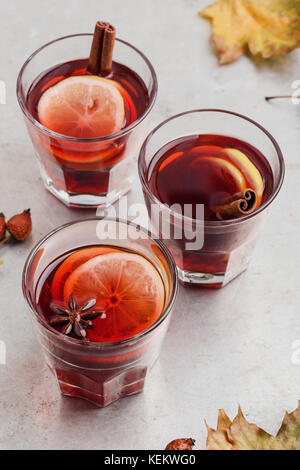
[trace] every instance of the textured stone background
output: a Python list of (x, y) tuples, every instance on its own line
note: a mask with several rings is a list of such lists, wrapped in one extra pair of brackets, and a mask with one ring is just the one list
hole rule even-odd
[[(0, 449), (113, 449), (162, 448), (171, 439), (184, 436), (197, 438), (197, 448), (203, 447), (206, 434), (203, 418), (212, 425), (216, 425), (217, 409), (224, 407), (232, 417), (240, 403), (248, 419), (257, 423), (270, 432), (276, 432), (284, 412), (295, 408), (300, 394), (300, 366), (291, 364), (292, 342), (300, 338), (299, 304), (300, 300), (299, 228), (300, 224), (299, 197), (299, 179), (300, 107), (285, 101), (268, 104), (264, 101), (265, 94), (290, 93), (292, 80), (300, 79), (300, 50), (270, 63), (256, 64), (245, 57), (230, 66), (219, 67), (209, 44), (210, 24), (196, 15), (197, 11), (208, 4), (210, 0), (111, 0), (107, 2), (96, 0), (26, 0), (1, 0), (0, 29), (0, 77), (7, 85), (7, 105), (0, 105), (0, 207), (8, 216), (27, 207), (32, 209), (34, 228), (32, 237), (22, 245), (0, 248), (5, 264), (0, 267), (0, 339), (7, 345), (7, 365), (0, 365)], [(43, 189), (33, 152), (15, 96), (15, 86), (18, 70), (29, 54), (45, 42), (66, 34), (92, 31), (96, 20), (102, 18), (118, 26), (118, 36), (133, 43), (149, 57), (156, 69), (159, 81), (159, 94), (153, 117), (153, 125), (179, 111), (200, 107), (220, 107), (244, 113), (262, 123), (280, 142), (287, 164), (287, 173), (283, 190), (274, 204), (248, 272), (220, 291), (189, 290), (181, 288), (170, 329), (159, 361), (152, 371), (144, 394), (120, 401), (105, 409), (99, 410), (82, 401), (61, 398), (52, 377), (44, 364), (21, 293), (21, 272), (28, 252), (38, 239), (57, 225), (88, 214), (68, 210)], [(130, 197), (134, 201), (142, 198), (137, 181)]]

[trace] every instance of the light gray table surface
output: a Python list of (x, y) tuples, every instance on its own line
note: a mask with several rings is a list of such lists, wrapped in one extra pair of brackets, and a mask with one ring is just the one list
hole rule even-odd
[[(0, 247), (0, 256), (5, 262), (0, 267), (0, 341), (6, 345), (6, 364), (0, 364), (0, 449), (160, 449), (175, 437), (195, 437), (198, 448), (204, 448), (206, 433), (204, 418), (212, 427), (216, 424), (218, 408), (224, 408), (232, 418), (240, 403), (247, 418), (273, 434), (277, 431), (285, 410), (294, 410), (300, 397), (300, 366), (292, 363), (293, 342), (300, 339), (299, 303), (300, 299), (299, 231), (300, 225), (299, 194), (300, 172), (300, 107), (287, 100), (269, 104), (264, 101), (264, 95), (292, 92), (291, 82), (300, 78), (300, 50), (272, 61), (256, 63), (245, 57), (228, 66), (219, 66), (209, 43), (210, 23), (197, 16), (197, 11), (211, 2), (207, 0), (109, 0), (64, 0), (0, 0), (0, 79), (7, 85), (6, 105), (0, 104), (0, 210), (9, 216), (30, 206), (33, 219), (33, 234), (24, 244)], [(118, 26), (118, 36), (136, 45), (150, 58), (158, 74), (159, 92), (153, 116), (153, 126), (174, 113), (194, 108), (217, 107), (244, 113), (264, 125), (277, 139), (285, 156), (287, 169), (284, 186), (273, 206), (248, 271), (223, 289), (216, 291), (180, 288), (172, 321), (159, 360), (151, 372), (143, 394), (121, 400), (104, 409), (97, 409), (83, 401), (61, 397), (51, 374), (44, 363), (21, 292), (21, 273), (28, 252), (39, 239), (56, 226), (74, 219), (94, 215), (90, 212), (69, 210), (44, 190), (16, 98), (15, 85), (19, 69), (29, 54), (45, 42), (66, 34), (92, 31), (97, 18), (107, 20)], [(137, 179), (130, 195), (130, 201), (143, 201)]]

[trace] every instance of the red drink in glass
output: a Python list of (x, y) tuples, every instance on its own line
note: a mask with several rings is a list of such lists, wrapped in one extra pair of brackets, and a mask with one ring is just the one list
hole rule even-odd
[[(108, 193), (110, 172), (126, 154), (126, 135), (115, 142), (98, 143), (92, 142), (83, 147), (81, 142), (70, 143), (62, 146), (60, 142), (50, 141), (42, 135), (37, 143), (39, 154), (43, 159), (44, 165), (47, 169), (47, 175), (52, 179), (56, 186), (74, 195), (84, 193), (94, 195)], [(125, 129), (142, 116), (149, 104), (148, 90), (140, 77), (132, 70), (124, 65), (117, 63), (113, 63), (112, 73), (105, 78), (116, 81), (120, 86), (119, 90), (124, 101), (125, 117), (122, 129)], [(38, 104), (42, 94), (51, 87), (60, 81), (72, 76), (87, 75), (88, 59), (79, 59), (60, 64), (42, 73), (33, 83), (28, 91), (26, 107), (35, 120), (39, 122), (38, 109)], [(76, 134), (75, 129), (74, 136), (79, 138), (81, 133)]]
[[(54, 231), (38, 244), (29, 257), (24, 269), (23, 292), (32, 312), (34, 325), (48, 364), (56, 377), (62, 394), (86, 399), (98, 406), (105, 406), (120, 398), (142, 391), (147, 373), (157, 358), (169, 322), (177, 288), (176, 270), (171, 257), (163, 245), (153, 240), (142, 230), (125, 222), (108, 219), (89, 219), (66, 225)], [(97, 234), (108, 227), (109, 235), (101, 244)], [(116, 235), (116, 231), (122, 234), (120, 240)]]
[[(237, 181), (229, 158), (223, 150), (227, 148), (237, 149), (247, 156), (263, 176), (263, 190), (262, 203), (268, 199), (272, 193), (273, 185), (273, 178), (271, 168), (264, 156), (253, 146), (243, 141), (228, 136), (203, 134), (181, 137), (167, 144), (159, 150), (152, 160), (149, 175), (149, 187), (155, 197), (168, 205), (179, 204), (183, 214), (185, 204), (190, 204), (192, 216), (196, 218), (196, 204), (204, 204), (204, 221), (216, 221), (220, 219), (216, 208), (222, 205), (224, 200), (239, 191), (240, 175), (237, 167)], [(230, 248), (235, 237), (234, 232), (217, 236), (213, 233), (205, 237), (203, 248), (200, 252), (188, 253), (183, 258), (177, 255), (179, 249), (184, 250), (185, 240), (170, 240), (171, 250), (179, 267), (186, 270), (210, 273), (225, 271), (229, 255), (219, 252), (220, 244), (224, 249)], [(251, 178), (245, 173), (245, 186), (251, 189)], [(226, 164), (220, 165), (221, 160), (229, 164), (227, 169)]]
[[(87, 120), (88, 114), (97, 111), (97, 98), (88, 107), (88, 113), (84, 105), (79, 119), (73, 122), (72, 118), (67, 117), (68, 132), (61, 131), (41, 119), (39, 113), (39, 106), (48, 92), (69, 80), (82, 77), (93, 79), (94, 75), (87, 72), (88, 60), (87, 56), (91, 46), (92, 35), (83, 34), (60, 38), (40, 48), (25, 62), (19, 74), (17, 86), (18, 98), (40, 167), (43, 180), (46, 188), (67, 205), (73, 207), (85, 207), (108, 206), (129, 190), (133, 180), (136, 154), (147, 132), (151, 111), (157, 94), (157, 80), (152, 66), (146, 57), (134, 47), (116, 38), (111, 74), (105, 76), (106, 86), (114, 87), (122, 103), (122, 125), (112, 132), (104, 133), (106, 114), (103, 115), (103, 126), (100, 132), (87, 132), (88, 126), (79, 125), (82, 116), (83, 123)], [(78, 105), (76, 112), (80, 110)]]
[[(284, 171), (283, 159), (279, 148), (272, 136), (259, 125), (245, 117), (228, 111), (216, 110), (196, 110), (172, 117), (160, 125), (148, 136), (141, 149), (139, 161), (139, 173), (143, 188), (146, 203), (154, 232), (165, 241), (176, 261), (180, 279), (183, 283), (211, 287), (222, 287), (247, 268), (266, 209), (279, 191), (282, 183)], [(247, 203), (245, 203), (245, 214), (241, 211), (234, 215), (224, 209), (230, 199), (242, 200), (241, 194), (250, 191), (256, 195), (251, 212), (247, 212)], [(189, 242), (196, 235), (203, 240), (201, 246), (193, 248)], [(160, 212), (160, 219), (154, 208)], [(221, 133), (224, 129), (228, 134)]]

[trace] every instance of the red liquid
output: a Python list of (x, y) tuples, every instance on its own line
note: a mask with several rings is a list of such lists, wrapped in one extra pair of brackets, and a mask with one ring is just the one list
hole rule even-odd
[[(109, 178), (111, 169), (126, 156), (126, 144), (128, 136), (108, 140), (108, 141), (84, 143), (49, 137), (41, 133), (35, 133), (31, 131), (31, 135), (37, 147), (40, 158), (48, 176), (52, 179), (57, 186), (71, 194), (78, 194), (105, 195), (109, 187)], [(106, 77), (119, 83), (122, 87), (122, 95), (124, 100), (125, 114), (123, 129), (127, 128), (144, 113), (149, 104), (149, 97), (147, 89), (141, 78), (132, 70), (121, 64), (114, 62), (111, 74)], [(27, 99), (27, 109), (38, 122), (37, 106), (42, 93), (58, 82), (71, 76), (86, 75), (86, 70), (88, 59), (80, 59), (57, 65), (38, 76), (29, 89)]]
[[(237, 182), (226, 169), (226, 167), (216, 164), (216, 159), (225, 158), (223, 148), (230, 148), (236, 149), (244, 153), (260, 172), (263, 182), (263, 192), (261, 204), (269, 198), (273, 189), (273, 177), (271, 168), (265, 157), (253, 146), (236, 138), (219, 135), (193, 135), (182, 137), (170, 142), (157, 152), (150, 164), (148, 172), (148, 180), (151, 191), (159, 200), (168, 205), (179, 204), (183, 212), (184, 204), (193, 204), (193, 217), (196, 213), (196, 204), (204, 204), (204, 217), (206, 221), (215, 221), (220, 219), (215, 209), (217, 205), (223, 205), (224, 199), (239, 191)], [(204, 245), (202, 249), (197, 251), (187, 251), (185, 247), (186, 239), (178, 240), (172, 239), (166, 242), (176, 260), (177, 266), (186, 271), (202, 273), (225, 273), (231, 250), (242, 243), (243, 239), (247, 239), (248, 233), (236, 228), (217, 231), (212, 230), (206, 225), (204, 229)], [(243, 173), (248, 187), (251, 188), (251, 184), (247, 177), (247, 173)]]
[[(121, 289), (114, 285), (114, 290), (108, 300), (105, 311), (107, 318), (98, 318), (92, 321), (94, 329), (86, 329), (87, 335), (90, 341), (89, 345), (82, 344), (82, 339), (77, 336), (73, 330), (68, 337), (62, 334), (53, 339), (43, 335), (42, 342), (47, 352), (48, 364), (57, 377), (62, 393), (68, 395), (86, 399), (100, 406), (105, 406), (122, 397), (142, 391), (148, 369), (158, 355), (162, 336), (167, 325), (156, 334), (144, 337), (137, 343), (117, 345), (107, 350), (86, 349), (86, 346), (93, 345), (98, 342), (117, 341), (132, 337), (152, 325), (157, 319), (157, 315), (147, 318), (147, 302), (144, 302), (144, 310), (132, 311), (129, 318), (123, 310), (119, 311), (119, 319), (115, 315), (113, 323), (110, 319)], [(85, 263), (97, 256), (104, 256), (109, 253), (122, 254), (127, 253), (137, 255), (137, 253), (117, 247), (100, 245), (95, 247), (84, 247), (84, 249), (66, 253), (51, 263), (42, 274), (36, 289), (36, 310), (47, 323), (55, 314), (49, 305), (53, 302), (66, 306), (63, 299), (64, 288), (70, 276)], [(77, 339), (74, 344), (69, 345), (66, 339), (70, 337)], [(102, 288), (110, 290), (112, 286), (107, 284)], [(79, 306), (85, 297), (77, 298)], [(56, 331), (60, 331), (62, 327), (56, 327)], [(125, 318), (120, 318), (123, 312)], [(93, 310), (98, 309), (96, 304)]]
[[(92, 321), (93, 329), (86, 329), (87, 337), (92, 342), (104, 342), (119, 341), (136, 335), (151, 326), (159, 317), (162, 311), (153, 307), (153, 300), (150, 293), (148, 298), (140, 297), (138, 279), (132, 284), (132, 276), (126, 277), (118, 272), (108, 272), (106, 277), (102, 278), (98, 289), (95, 285), (94, 270), (90, 276), (88, 269), (84, 273), (84, 279), (80, 278), (80, 284), (69, 291), (74, 295), (79, 306), (92, 298), (97, 298), (98, 290), (102, 291), (101, 298), (91, 310), (102, 310), (105, 314), (105, 318), (100, 317)], [(56, 314), (51, 307), (51, 303), (59, 304), (65, 309), (69, 308), (66, 296), (66, 286), (74, 286), (71, 277), (75, 271), (89, 261), (96, 258), (101, 261), (102, 256), (113, 254), (123, 255), (130, 254), (137, 255), (145, 260), (156, 274), (155, 278), (160, 282), (161, 292), (165, 292), (160, 275), (154, 266), (140, 254), (131, 251), (111, 246), (103, 246), (87, 247), (63, 255), (48, 266), (42, 276), (38, 287), (39, 295), (36, 305), (37, 309), (47, 322)], [(163, 306), (165, 293), (159, 303)], [(78, 339), (73, 330), (71, 336)], [(122, 271), (130, 267), (123, 268), (120, 264)], [(59, 332), (61, 327), (55, 327)], [(138, 272), (135, 276), (142, 276)]]

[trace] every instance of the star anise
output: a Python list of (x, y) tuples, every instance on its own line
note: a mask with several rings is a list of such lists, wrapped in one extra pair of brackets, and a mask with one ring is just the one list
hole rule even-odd
[(88, 301), (79, 307), (76, 300), (72, 294), (68, 300), (68, 308), (64, 308), (57, 304), (51, 302), (50, 307), (58, 315), (52, 318), (51, 318), (49, 322), (51, 326), (56, 326), (65, 325), (61, 332), (66, 335), (69, 335), (73, 329), (77, 336), (81, 337), (84, 340), (86, 340), (86, 333), (85, 328), (92, 329), (94, 328), (91, 321), (99, 317), (104, 311), (89, 311), (96, 304), (96, 299), (92, 299)]

